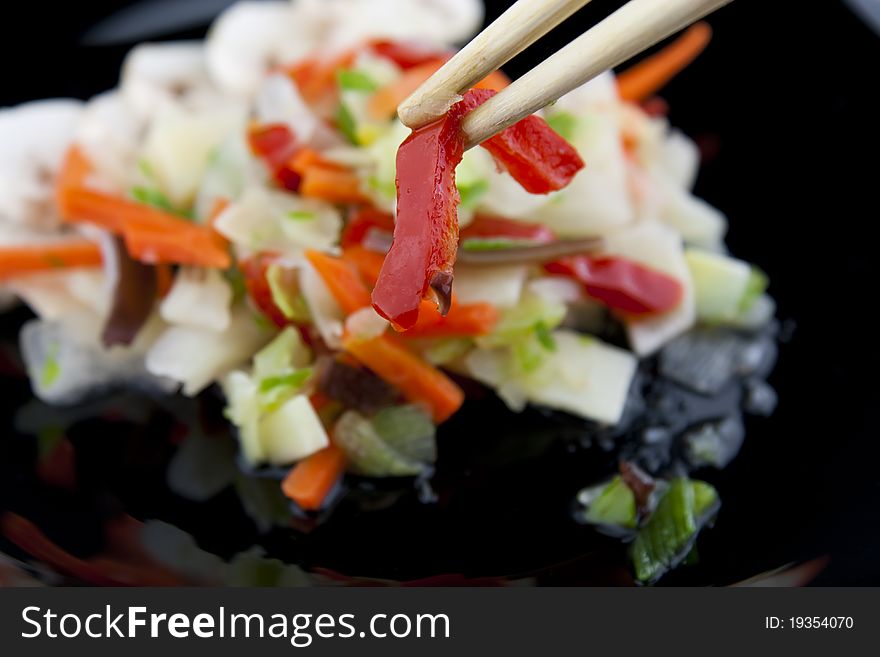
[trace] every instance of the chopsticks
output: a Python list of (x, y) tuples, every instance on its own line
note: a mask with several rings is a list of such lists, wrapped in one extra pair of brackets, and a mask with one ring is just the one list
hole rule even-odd
[(501, 16), (457, 53), (414, 93), (398, 107), (398, 116), (405, 125), (414, 128), (430, 123), (446, 113), (452, 105), (460, 99), (459, 94), (469, 89), (567, 19), (592, 0), (518, 0)]
[[(467, 139), (467, 149), (475, 146), (546, 106), (607, 70), (619, 65), (653, 45), (733, 0), (632, 0), (630, 2), (530, 71), (467, 116), (462, 127)], [(590, 1), (588, 0), (520, 0), (485, 30), (399, 106), (398, 113), (402, 122), (411, 127), (419, 127), (442, 116), (462, 93), (523, 50)]]

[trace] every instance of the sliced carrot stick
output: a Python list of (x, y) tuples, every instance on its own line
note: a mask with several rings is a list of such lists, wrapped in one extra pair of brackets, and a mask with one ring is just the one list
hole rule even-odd
[(320, 153), (313, 149), (309, 148), (303, 148), (296, 153), (288, 163), (288, 167), (297, 174), (303, 175), (310, 169), (316, 167), (331, 169), (339, 171), (351, 171), (346, 167), (338, 163), (325, 159)]
[(417, 322), (413, 327), (400, 335), (407, 338), (466, 337), (471, 337), (489, 334), (499, 320), (499, 312), (495, 307), (488, 303), (461, 304), (453, 303), (449, 311), (445, 317), (440, 314), (436, 307), (436, 303), (429, 301), (423, 301)]
[(707, 22), (701, 22), (692, 26), (680, 37), (664, 49), (636, 64), (619, 75), (617, 80), (620, 96), (624, 101), (639, 102), (648, 98), (659, 90), (697, 58), (710, 42), (713, 31)]
[(184, 264), (223, 269), (231, 267), (231, 258), (228, 252), (217, 244), (216, 235), (206, 226), (189, 225), (188, 229), (170, 230), (166, 227), (146, 226), (134, 224), (124, 228), (122, 232), (128, 252), (135, 259), (148, 264)]
[(315, 268), (344, 312), (350, 314), (371, 305), (370, 293), (357, 271), (351, 264), (339, 258), (317, 251), (309, 250), (305, 255), (309, 261)]
[[(378, 90), (370, 99), (366, 109), (373, 120), (386, 120), (395, 115), (399, 104), (413, 93), (445, 63), (447, 59), (437, 58), (413, 67), (405, 71), (402, 76), (392, 83)], [(510, 85), (510, 80), (502, 71), (495, 71), (477, 84), (474, 88), (499, 91)]]
[(343, 249), (342, 258), (347, 262), (355, 266), (362, 277), (372, 288), (378, 279), (381, 268), (384, 262), (384, 255), (361, 246), (355, 245)]
[(96, 224), (113, 233), (123, 235), (132, 256), (154, 264), (161, 263), (186, 264), (224, 268), (232, 264), (227, 249), (213, 236), (210, 227), (190, 223), (186, 220), (151, 206), (88, 188), (86, 183), (92, 167), (83, 151), (73, 146), (68, 152), (56, 185), (56, 199), (60, 216), (68, 222)]
[(481, 89), (488, 89), (496, 91), (500, 91), (507, 87), (511, 84), (511, 79), (505, 74), (499, 70), (491, 73), (483, 80), (477, 84), (474, 88)]
[(368, 102), (367, 110), (371, 118), (375, 120), (387, 120), (395, 115), (399, 104), (413, 93), (424, 82), (429, 78), (445, 63), (446, 59), (438, 58), (406, 70), (398, 79), (375, 92)]
[(389, 384), (397, 388), (409, 401), (428, 407), (435, 422), (440, 423), (446, 420), (460, 408), (464, 400), (464, 394), (460, 387), (442, 372), (409, 350), (394, 336), (385, 335), (369, 340), (360, 340), (347, 335), (343, 340), (343, 348), (360, 362)]
[(84, 151), (79, 147), (75, 145), (69, 148), (65, 156), (56, 184), (56, 199), (63, 215), (63, 207), (67, 192), (72, 189), (84, 188), (87, 179), (93, 168)]
[(47, 244), (34, 244), (11, 246), (0, 246), (0, 280), (20, 275), (63, 268), (100, 266), (102, 262), (101, 250), (97, 244), (81, 239)]
[(303, 170), (299, 191), (302, 196), (320, 199), (336, 204), (359, 203), (366, 203), (370, 200), (361, 189), (360, 181), (356, 173), (352, 171), (324, 166), (312, 166)]
[(345, 455), (341, 449), (332, 444), (324, 449), (311, 455), (294, 466), (282, 483), (282, 490), (287, 497), (292, 500), (301, 508), (308, 511), (316, 511), (320, 509), (329, 494), (344, 473), (345, 467)]
[(230, 205), (230, 201), (225, 198), (217, 198), (214, 202), (207, 218), (206, 224), (211, 234), (213, 240), (220, 249), (228, 250), (230, 244), (224, 235), (217, 230), (216, 225), (218, 219)]
[(352, 65), (356, 55), (355, 50), (348, 50), (328, 59), (319, 59), (315, 58), (305, 59), (287, 68), (286, 73), (296, 84), (304, 100), (311, 105), (318, 104), (337, 90), (336, 75), (338, 70)]

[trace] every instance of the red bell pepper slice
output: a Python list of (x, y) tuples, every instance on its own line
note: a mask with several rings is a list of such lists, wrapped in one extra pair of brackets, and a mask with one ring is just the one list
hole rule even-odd
[(516, 221), (500, 217), (483, 215), (477, 215), (472, 223), (461, 230), (461, 241), (469, 239), (485, 239), (498, 238), (524, 241), (536, 244), (542, 244), (554, 242), (557, 238), (551, 229), (543, 225)]
[(245, 288), (254, 306), (276, 326), (282, 328), (292, 324), (281, 309), (274, 302), (270, 285), (267, 276), (268, 269), (276, 262), (277, 256), (265, 253), (259, 253), (239, 263), (244, 279)]
[[(452, 272), (458, 241), (457, 206), (460, 200), (455, 183), (455, 169), (464, 155), (464, 139), (460, 126), (466, 114), (497, 93), (486, 89), (474, 89), (466, 93), (462, 101), (453, 106), (446, 116), (433, 123), (414, 131), (401, 145), (397, 158), (398, 209), (392, 248), (387, 256), (372, 296), (374, 309), (401, 332), (414, 326), (418, 318), (420, 302), (432, 289), (442, 315), (446, 313), (451, 302)], [(483, 144), (526, 190), (546, 193), (564, 187), (584, 165), (575, 150), (540, 118), (531, 116)]]
[(623, 258), (606, 256), (592, 257), (583, 255), (565, 258), (544, 265), (547, 272), (571, 277), (583, 284), (587, 294), (605, 304), (611, 309), (627, 315), (659, 314), (673, 310), (681, 303), (683, 292), (682, 284), (675, 278), (635, 262)]
[(448, 53), (436, 48), (426, 46), (420, 43), (384, 40), (373, 41), (370, 47), (373, 52), (382, 57), (390, 60), (397, 64), (401, 69), (406, 70), (419, 66), (438, 59), (444, 59), (448, 57)]
[[(546, 194), (564, 188), (585, 165), (575, 149), (540, 117), (533, 115), (522, 120), (481, 144), (510, 175), (527, 191), (534, 194)], [(479, 91), (483, 103), (497, 92), (488, 89)]]
[(462, 101), (456, 104), (443, 118), (415, 131), (401, 144), (397, 156), (398, 209), (393, 243), (383, 265), (378, 282), (372, 293), (373, 306), (379, 314), (388, 319), (397, 330), (405, 330), (414, 326), (418, 318), (421, 299), (433, 288), (442, 311), (447, 310), (451, 300), (452, 269), (458, 242), (457, 206), (460, 199), (455, 183), (455, 169), (463, 158), (465, 142), (459, 126), (465, 114), (478, 104), (473, 92), (469, 92)]
[(348, 248), (362, 244), (368, 233), (372, 230), (377, 230), (392, 233), (394, 229), (394, 219), (392, 215), (383, 212), (374, 208), (360, 208), (351, 215), (343, 231), (341, 238), (341, 247)]
[(291, 162), (300, 149), (295, 136), (287, 125), (280, 124), (271, 124), (263, 126), (257, 126), (250, 129), (248, 133), (248, 142), (252, 152), (262, 160), (270, 171), (276, 181), (281, 187), (290, 191), (298, 191), (301, 180), (301, 175), (291, 167)]

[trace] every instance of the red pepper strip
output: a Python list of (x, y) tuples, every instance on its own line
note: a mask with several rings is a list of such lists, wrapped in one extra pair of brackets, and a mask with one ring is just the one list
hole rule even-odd
[[(496, 92), (489, 90), (472, 90), (440, 120), (414, 131), (399, 148), (397, 159), (398, 210), (393, 243), (372, 296), (374, 309), (401, 332), (414, 326), (418, 318), (420, 301), (432, 288), (444, 315), (450, 304), (452, 273), (458, 238), (457, 206), (460, 201), (455, 184), (455, 168), (463, 157), (464, 138), (459, 127), (464, 115), (493, 96)], [(564, 187), (584, 165), (577, 152), (541, 119), (533, 116), (525, 119), (483, 144), (528, 191), (547, 192)]]
[(447, 53), (437, 49), (429, 47), (417, 42), (407, 42), (383, 40), (373, 41), (370, 47), (374, 53), (395, 63), (403, 70), (407, 70), (437, 59), (448, 58)]
[(394, 228), (394, 216), (373, 208), (365, 207), (354, 212), (349, 219), (343, 231), (341, 238), (341, 248), (346, 248), (359, 245), (363, 242), (370, 229), (376, 229), (392, 233)]
[(15, 513), (7, 512), (0, 519), (0, 532), (5, 538), (36, 559), (50, 566), (57, 572), (96, 586), (178, 586), (184, 583), (179, 577), (159, 567), (149, 569), (145, 569), (143, 564), (132, 564), (100, 556), (85, 561), (71, 554), (53, 542), (32, 522)]
[(262, 253), (253, 256), (241, 262), (240, 268), (244, 277), (245, 287), (251, 300), (258, 310), (270, 320), (275, 326), (282, 328), (291, 325), (293, 322), (287, 318), (282, 310), (275, 304), (267, 277), (267, 271), (277, 257), (271, 254)]
[(279, 185), (290, 191), (298, 191), (301, 180), (301, 175), (289, 165), (300, 149), (295, 136), (287, 125), (279, 124), (270, 124), (252, 127), (248, 133), (248, 143), (253, 153), (262, 159)]
[(574, 256), (546, 264), (545, 268), (548, 272), (568, 276), (582, 283), (587, 293), (612, 309), (628, 315), (658, 314), (670, 311), (677, 307), (682, 300), (683, 290), (681, 283), (674, 278), (635, 262), (617, 257), (604, 257)]
[[(573, 147), (549, 126), (545, 120), (537, 116), (532, 115), (515, 124), (482, 144), (519, 184), (530, 193), (545, 194), (564, 188), (584, 166), (584, 162)], [(479, 105), (495, 95), (495, 91), (486, 89), (473, 92), (479, 94)]]
[(478, 105), (480, 96), (471, 91), (440, 120), (414, 131), (400, 146), (397, 157), (398, 208), (393, 243), (384, 263), (372, 297), (374, 309), (400, 331), (412, 328), (418, 319), (421, 299), (433, 288), (441, 305), (448, 309), (451, 293), (452, 273), (458, 238), (457, 206), (460, 199), (455, 183), (455, 169), (462, 159), (464, 152), (464, 138), (459, 127), (466, 113)]
[(553, 231), (544, 225), (521, 222), (493, 216), (477, 215), (473, 222), (462, 230), (460, 236), (462, 241), (469, 239), (505, 238), (517, 240), (522, 240), (537, 244), (542, 244), (555, 242), (557, 238)]

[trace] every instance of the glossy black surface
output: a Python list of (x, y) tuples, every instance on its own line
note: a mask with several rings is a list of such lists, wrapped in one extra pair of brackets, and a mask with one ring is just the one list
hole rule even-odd
[[(878, 137), (876, 68), (880, 60), (880, 40), (839, 2), (760, 2), (739, 0), (712, 19), (717, 35), (709, 51), (663, 93), (672, 106), (671, 120), (715, 154), (702, 171), (697, 191), (731, 217), (730, 247), (735, 254), (759, 264), (769, 273), (781, 316), (797, 327), (771, 380), (781, 396), (779, 408), (771, 419), (750, 420), (744, 451), (726, 471), (704, 475), (720, 490), (724, 505), (716, 525), (700, 542), (701, 564), (669, 575), (663, 584), (728, 584), (787, 563), (829, 554), (832, 559), (815, 584), (880, 584), (880, 476), (877, 471), (878, 341), (874, 315), (878, 274), (876, 211)], [(453, 572), (476, 578), (539, 573), (545, 584), (626, 583), (622, 552), (616, 543), (572, 522), (569, 505), (575, 492), (613, 467), (614, 458), (597, 449), (571, 453), (561, 435), (575, 430), (534, 412), (512, 417), (495, 401), (484, 399), (444, 429), (438, 478), (439, 503), (425, 506), (414, 494), (403, 495), (390, 510), (365, 513), (355, 501), (382, 507), (395, 492), (362, 493), (339, 506), (336, 516), (309, 534), (275, 530), (262, 540), (268, 552), (308, 566), (328, 568), (346, 574), (409, 580)], [(54, 539), (82, 556), (100, 549), (100, 519), (122, 508), (138, 518), (160, 517), (195, 534), (203, 548), (228, 556), (248, 547), (258, 535), (230, 489), (203, 506), (180, 501), (164, 487), (164, 465), (174, 450), (165, 440), (173, 428), (167, 415), (156, 410), (147, 422), (86, 421), (71, 433), (85, 487), (75, 495), (54, 493), (36, 485), (31, 468), (36, 442), (13, 431), (13, 413), (30, 399), (27, 387), (6, 376), (0, 378), (0, 510), (12, 509), (39, 522)], [(83, 48), (76, 41), (83, 30), (120, 3), (94, 3), (74, 8), (66, 2), (17, 7), (24, 20), (0, 42), (5, 65), (0, 105), (65, 94), (86, 98), (115, 84), (125, 47)], [(611, 3), (594, 3), (558, 33), (516, 60), (508, 70), (519, 74), (607, 12)], [(2, 318), (4, 337), (14, 333), (16, 316)], [(207, 418), (219, 413), (219, 403), (208, 400)], [(491, 15), (509, 3), (489, 1)]]

